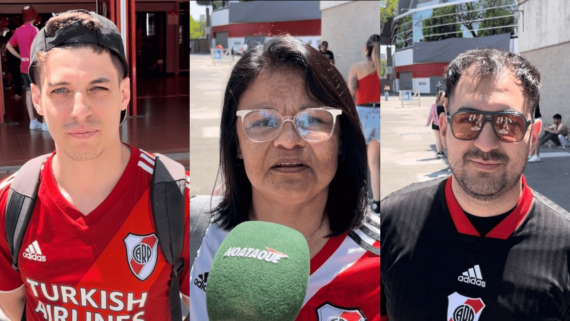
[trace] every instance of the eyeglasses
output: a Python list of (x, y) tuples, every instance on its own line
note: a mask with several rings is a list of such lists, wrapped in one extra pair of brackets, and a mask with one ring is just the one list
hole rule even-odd
[(520, 113), (515, 111), (495, 112), (471, 111), (460, 111), (454, 114), (446, 116), (451, 128), (454, 137), (460, 140), (473, 140), (477, 139), (487, 121), (491, 122), (494, 131), (501, 142), (520, 142), (524, 137), (529, 126), (535, 122), (535, 119), (528, 120)]
[(245, 110), (237, 111), (236, 115), (242, 119), (242, 123), (246, 136), (251, 140), (255, 142), (265, 142), (270, 141), (276, 138), (287, 121), (291, 121), (299, 134), (304, 140), (311, 142), (319, 142), (328, 139), (332, 134), (336, 121), (336, 116), (341, 115), (343, 110), (327, 107), (321, 107), (317, 108), (308, 108), (301, 111), (294, 116), (283, 116), (276, 111), (271, 109), (265, 109)]

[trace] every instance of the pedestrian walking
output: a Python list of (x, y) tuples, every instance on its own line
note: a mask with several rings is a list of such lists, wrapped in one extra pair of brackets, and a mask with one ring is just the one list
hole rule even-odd
[[(48, 131), (47, 123), (42, 123), (37, 120), (33, 110), (32, 98), (30, 85), (31, 81), (28, 73), (28, 69), (30, 65), (30, 52), (32, 43), (39, 30), (33, 25), (38, 14), (37, 13), (32, 5), (28, 5), (22, 8), (22, 19), (24, 23), (21, 27), (17, 28), (13, 35), (8, 42), (6, 47), (11, 54), (20, 59), (20, 69), (22, 78), (24, 82), (25, 92), (25, 102), (30, 121), (29, 129), (41, 129), (44, 131)], [(19, 52), (14, 48), (18, 46)]]
[(384, 87), (384, 91), (385, 101), (387, 102), (389, 98), (389, 92), (391, 88), (387, 83)]
[(367, 59), (351, 66), (348, 77), (349, 81), (349, 89), (352, 96), (355, 101), (357, 110), (368, 147), (368, 162), (371, 178), (371, 185), (373, 200), (372, 207), (375, 212), (379, 213), (380, 189), (380, 124), (381, 126), (380, 108), (380, 36), (376, 34), (369, 37), (364, 47), (364, 53)]
[(334, 55), (332, 51), (328, 50), (328, 42), (326, 41), (322, 41), (320, 47), (320, 51), (333, 65), (335, 64)]
[(431, 125), (431, 127), (435, 137), (436, 147), (436, 157), (441, 158), (445, 157), (445, 155), (440, 135), (439, 118), (440, 114), (444, 113), (444, 108), (443, 104), (444, 104), (445, 93), (443, 91), (439, 91), (435, 101), (431, 106), (427, 121), (425, 126)]
[[(14, 94), (13, 98), (16, 100), (22, 99), (22, 80), (20, 68), (20, 59), (15, 56), (8, 50), (6, 50), (7, 70), (10, 75), (12, 81), (10, 85), (13, 85), (14, 90)], [(15, 23), (11, 22), (8, 25), (8, 31), (5, 36), (7, 40), (11, 39), (15, 32), (17, 28)]]
[(449, 100), (446, 117), (440, 117), (440, 128), (452, 176), (413, 184), (382, 199), (382, 219), (381, 223), (383, 315), (388, 320), (530, 320), (534, 321), (567, 320), (570, 303), (570, 273), (568, 267), (570, 248), (570, 213), (528, 186), (524, 173), (530, 146), (537, 143), (542, 123), (533, 117), (540, 96), (541, 74), (523, 57), (506, 50), (494, 49), (477, 49), (460, 54), (446, 68), (444, 79)]

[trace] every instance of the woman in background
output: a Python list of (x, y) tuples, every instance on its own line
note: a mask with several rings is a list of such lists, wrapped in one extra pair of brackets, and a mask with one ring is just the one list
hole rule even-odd
[(444, 153), (441, 139), (440, 135), (439, 122), (439, 115), (444, 112), (444, 104), (446, 99), (444, 91), (439, 91), (434, 104), (432, 104), (425, 127), (431, 124), (432, 130), (436, 139), (436, 157), (439, 158), (445, 157), (445, 153)]
[(371, 186), (373, 197), (372, 209), (377, 213), (380, 213), (379, 203), (380, 201), (380, 35), (374, 34), (368, 39), (364, 48), (364, 52), (366, 56), (366, 60), (352, 65), (349, 72), (349, 90), (357, 106), (356, 106), (366, 141), (367, 147), (368, 161), (371, 178)]

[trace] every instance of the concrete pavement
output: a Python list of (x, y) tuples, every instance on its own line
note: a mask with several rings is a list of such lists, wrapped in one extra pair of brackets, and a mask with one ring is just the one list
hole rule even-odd
[[(436, 99), (432, 96), (422, 97), (420, 108), (417, 100), (406, 102), (406, 106), (402, 108), (397, 96), (391, 96), (387, 103), (382, 96), (381, 157), (381, 198), (412, 183), (447, 176), (451, 174), (445, 159), (436, 159), (435, 154), (435, 138), (430, 127), (424, 127), (432, 102)], [(568, 194), (570, 190), (570, 150), (542, 147), (541, 152), (542, 162), (527, 164), (524, 174), (530, 187), (552, 200), (565, 209), (570, 211), (570, 198)]]
[(239, 57), (231, 64), (227, 59), (220, 62), (213, 63), (210, 55), (191, 54), (190, 59), (190, 175), (191, 195), (206, 194), (211, 194), (213, 189), (219, 164), (219, 139), (223, 94), (232, 68)]

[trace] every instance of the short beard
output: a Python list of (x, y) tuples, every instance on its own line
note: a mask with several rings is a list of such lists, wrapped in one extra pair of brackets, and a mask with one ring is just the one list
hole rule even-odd
[[(457, 182), (467, 195), (476, 200), (487, 202), (494, 201), (499, 199), (518, 184), (527, 162), (526, 157), (520, 172), (509, 171), (510, 168), (516, 167), (516, 163), (511, 166), (511, 161), (508, 156), (495, 150), (487, 153), (476, 148), (467, 152), (463, 155), (461, 160), (462, 164), (460, 165), (452, 161), (453, 157), (448, 157), (451, 170)], [(474, 177), (469, 177), (465, 168), (468, 164), (470, 159), (479, 158), (486, 161), (492, 160), (501, 162), (505, 169), (501, 176), (495, 177), (488, 173), (479, 173)]]
[(102, 148), (101, 150), (95, 152), (89, 153), (73, 153), (69, 151), (65, 150), (63, 151), (67, 156), (73, 160), (78, 161), (87, 161), (94, 160), (100, 157), (106, 150), (106, 148)]

